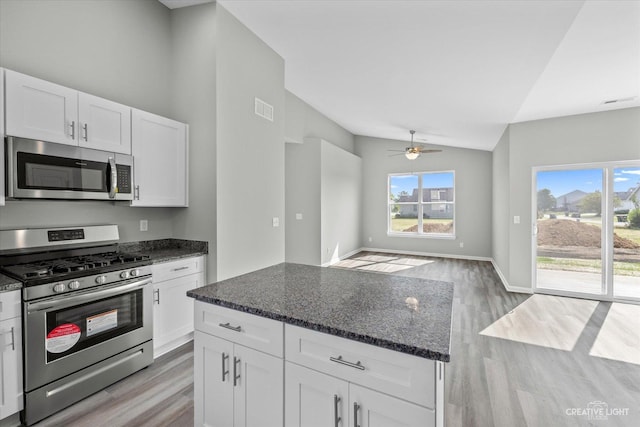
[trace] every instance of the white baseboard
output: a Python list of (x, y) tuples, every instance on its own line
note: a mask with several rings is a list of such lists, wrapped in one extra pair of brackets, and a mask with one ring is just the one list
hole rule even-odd
[(498, 266), (494, 259), (491, 259), (491, 262), (503, 285), (505, 289), (509, 292), (520, 293), (533, 294), (533, 290), (530, 288), (515, 286), (509, 285), (508, 281)]
[(331, 261), (321, 264), (322, 267), (327, 267), (350, 257), (364, 250), (361, 248), (359, 248), (355, 250), (345, 254), (341, 255), (336, 259), (332, 259)]
[(154, 359), (155, 359), (171, 351), (188, 342), (193, 340), (193, 334), (195, 333), (191, 332), (187, 334), (176, 338), (158, 347), (154, 347)]

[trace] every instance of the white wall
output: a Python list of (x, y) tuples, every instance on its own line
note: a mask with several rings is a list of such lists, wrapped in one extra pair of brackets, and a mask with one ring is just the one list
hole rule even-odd
[(362, 162), (361, 158), (326, 141), (320, 140), (321, 158), (321, 177), (320, 181), (321, 189), (321, 263), (325, 264), (336, 261), (360, 248), (362, 239), (361, 230), (362, 208)]
[(189, 137), (190, 141), (189, 154), (189, 208), (176, 211), (173, 229), (176, 237), (210, 242), (207, 263), (208, 283), (216, 280), (216, 172), (216, 49), (216, 3), (209, 3), (201, 5), (176, 9), (171, 12), (172, 50), (172, 117), (189, 124)]
[(500, 209), (508, 209), (510, 218), (516, 215), (521, 216), (521, 224), (515, 224), (511, 221), (500, 222), (502, 236), (506, 226), (509, 237), (509, 263), (507, 280), (510, 286), (527, 288), (531, 288), (532, 258), (532, 167), (640, 159), (640, 107), (619, 110), (518, 123), (509, 126), (508, 149), (509, 162), (506, 166), (503, 161), (499, 162), (497, 173), (504, 176), (504, 169), (508, 167), (509, 183), (509, 193), (508, 206), (496, 206)]
[[(171, 117), (170, 81), (171, 47), (170, 14), (168, 9), (155, 0), (125, 1), (113, 0), (91, 1), (57, 0), (0, 0), (0, 66), (80, 90), (151, 112)], [(115, 223), (120, 225), (121, 241), (143, 240), (172, 237), (175, 210), (160, 208), (129, 208), (127, 203), (118, 202), (52, 201), (7, 201), (6, 206), (0, 208), (0, 228), (11, 228), (98, 223)], [(139, 232), (139, 219), (149, 219), (149, 232)]]
[[(362, 228), (363, 246), (382, 250), (386, 249), (454, 256), (491, 258), (492, 172), (492, 152), (449, 147), (435, 147), (444, 150), (439, 153), (424, 155), (413, 161), (408, 160), (402, 155), (390, 157), (389, 149), (401, 150), (408, 145), (406, 141), (400, 141), (356, 136), (356, 152), (363, 160), (363, 199)], [(444, 171), (455, 170), (455, 220), (456, 240), (444, 239), (387, 236), (387, 178), (389, 173)], [(464, 248), (460, 247), (460, 242), (464, 243)]]
[(509, 161), (509, 128), (507, 128), (493, 151), (492, 190), (492, 257), (496, 265), (505, 278), (509, 276), (509, 225), (511, 220), (509, 209), (510, 192)]
[[(217, 91), (217, 155), (216, 159), (217, 217), (217, 279), (224, 279), (279, 263), (284, 261), (284, 174), (285, 170), (284, 135), (285, 96), (284, 85), (284, 60), (218, 4), (217, 11), (216, 87)], [(274, 123), (254, 115), (254, 100), (255, 96), (274, 106)], [(276, 216), (281, 222), (279, 227), (272, 227), (272, 220)]]

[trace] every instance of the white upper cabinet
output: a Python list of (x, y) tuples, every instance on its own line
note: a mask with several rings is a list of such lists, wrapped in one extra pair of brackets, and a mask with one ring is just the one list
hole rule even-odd
[[(0, 140), (3, 140), (5, 133), (4, 108), (4, 69), (0, 68)], [(0, 206), (5, 206), (5, 201), (4, 168), (4, 149), (3, 145), (0, 145)]]
[(116, 153), (131, 154), (131, 108), (114, 102), (46, 81), (12, 71), (6, 70), (6, 134), (8, 135), (78, 146), (83, 146)]
[(126, 154), (131, 154), (131, 108), (124, 105), (85, 93), (79, 92), (79, 146)]
[(78, 145), (78, 91), (69, 88), (9, 70), (5, 70), (6, 88), (6, 134), (51, 142), (73, 145)]
[(134, 199), (130, 205), (134, 206), (188, 206), (188, 125), (179, 122), (149, 113), (132, 109), (132, 153), (134, 157)]

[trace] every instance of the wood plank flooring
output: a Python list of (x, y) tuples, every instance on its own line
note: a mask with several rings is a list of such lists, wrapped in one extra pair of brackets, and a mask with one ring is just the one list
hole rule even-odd
[[(487, 262), (371, 253), (362, 253), (339, 265), (343, 268), (365, 267), (370, 271), (454, 282), (454, 295), (452, 337), (452, 359), (446, 368), (446, 426), (451, 427), (478, 427), (637, 426), (640, 419), (640, 365), (591, 355), (590, 350), (616, 358), (616, 352), (613, 348), (620, 342), (625, 342), (627, 354), (634, 345), (634, 337), (627, 334), (632, 328), (619, 328), (614, 325), (625, 324), (624, 311), (613, 308), (611, 303), (597, 302), (573, 344), (566, 350), (479, 334), (532, 296), (506, 292), (491, 264)], [(193, 351), (190, 343), (154, 361), (153, 365), (51, 417), (37, 426), (102, 427), (135, 426), (193, 426)], [(590, 407), (606, 405), (604, 420), (589, 419), (585, 412)], [(615, 327), (603, 327), (611, 309), (616, 315), (607, 323)], [(607, 338), (603, 341), (598, 336), (602, 329)], [(410, 267), (400, 271), (396, 266)]]

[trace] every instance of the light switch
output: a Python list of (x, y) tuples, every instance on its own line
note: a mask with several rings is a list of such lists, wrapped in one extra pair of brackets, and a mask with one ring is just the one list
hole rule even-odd
[(301, 213), (296, 213), (296, 220), (302, 220), (303, 218), (303, 214)]
[(273, 227), (279, 227), (279, 218), (277, 217), (273, 217), (272, 222)]
[(513, 223), (516, 224), (520, 224), (520, 216), (514, 216), (513, 219)]

